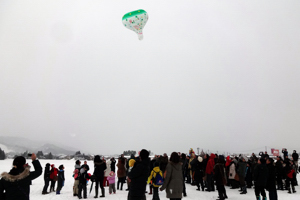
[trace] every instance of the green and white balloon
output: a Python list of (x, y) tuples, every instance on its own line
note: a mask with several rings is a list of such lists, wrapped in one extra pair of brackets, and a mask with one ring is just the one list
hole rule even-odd
[(137, 33), (138, 35), (139, 40), (142, 40), (143, 38), (143, 29), (146, 24), (148, 20), (148, 13), (144, 10), (140, 9), (140, 10), (133, 11), (125, 14), (122, 19), (122, 21), (125, 27)]

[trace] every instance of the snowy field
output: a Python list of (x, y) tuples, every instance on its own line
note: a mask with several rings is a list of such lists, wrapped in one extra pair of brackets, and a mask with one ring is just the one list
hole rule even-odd
[[(60, 195), (56, 195), (55, 193), (51, 193), (46, 195), (42, 195), (42, 190), (44, 183), (43, 174), (38, 178), (34, 180), (31, 189), (31, 200), (42, 200), (63, 199), (65, 200), (78, 199), (77, 197), (73, 197), (73, 191), (72, 193), (73, 183), (73, 179), (72, 174), (74, 169), (75, 161), (73, 160), (40, 160), (43, 169), (46, 163), (54, 164), (57, 167), (62, 164), (65, 166), (65, 185), (62, 190)], [(208, 192), (196, 191), (196, 187), (191, 185), (187, 184), (187, 197), (184, 197), (185, 200), (194, 199), (208, 200), (217, 199), (217, 192)], [(251, 200), (255, 199), (254, 189), (248, 189), (248, 193), (245, 195), (240, 195), (238, 190), (232, 190), (226, 187), (228, 199), (237, 200)], [(293, 194), (287, 194), (287, 191), (278, 191), (278, 200), (300, 200), (300, 187), (296, 186), (297, 193)], [(117, 190), (116, 194), (109, 195), (107, 186), (106, 189), (106, 197), (101, 199), (122, 200), (127, 199), (127, 191), (125, 191), (127, 184), (124, 184), (123, 191)], [(0, 171), (1, 173), (5, 171), (7, 172), (11, 169), (12, 165), (12, 159), (8, 159), (6, 160), (0, 160)], [(159, 193), (160, 199), (163, 200), (167, 199), (166, 196), (165, 191)], [(88, 171), (91, 173), (93, 172), (93, 162), (88, 160), (88, 164), (92, 170)], [(88, 193), (88, 199), (94, 199), (94, 188), (91, 194)], [(151, 200), (153, 195), (146, 194), (147, 200)], [(88, 186), (88, 192), (90, 189), (90, 182)], [(31, 160), (27, 159), (27, 161), (31, 164)], [(149, 188), (147, 185), (147, 190), (149, 193)]]

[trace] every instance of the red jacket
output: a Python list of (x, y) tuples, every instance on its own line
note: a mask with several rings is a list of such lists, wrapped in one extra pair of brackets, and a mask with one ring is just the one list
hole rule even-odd
[(50, 179), (54, 179), (54, 177), (57, 177), (58, 171), (58, 169), (56, 168), (52, 168), (50, 172), (51, 172), (50, 177)]
[(213, 174), (214, 172), (213, 173), (214, 169), (215, 161), (214, 162), (215, 157), (215, 154), (211, 154), (211, 155), (208, 162), (206, 167), (206, 171), (204, 171), (208, 174)]

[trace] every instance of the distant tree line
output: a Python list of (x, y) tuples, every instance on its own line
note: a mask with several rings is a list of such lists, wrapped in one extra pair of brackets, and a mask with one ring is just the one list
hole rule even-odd
[(0, 147), (0, 160), (2, 160), (6, 159), (6, 156), (4, 150), (3, 151)]
[(136, 155), (136, 151), (132, 150), (127, 150), (129, 151), (125, 151), (122, 153), (126, 156), (129, 156), (133, 154), (134, 155)]

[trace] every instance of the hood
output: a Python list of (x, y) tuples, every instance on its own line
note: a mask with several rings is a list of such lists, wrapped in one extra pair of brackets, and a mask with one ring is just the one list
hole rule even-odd
[(159, 167), (157, 167), (159, 166), (155, 167), (154, 166), (153, 171), (157, 173), (160, 171), (161, 171)]
[(21, 180), (29, 176), (30, 174), (30, 167), (28, 167), (30, 166), (26, 167), (22, 173), (15, 175), (10, 174), (6, 172), (3, 172), (1, 175), (1, 177), (5, 180), (9, 182), (13, 182)]
[(211, 154), (210, 157), (210, 159), (215, 159), (216, 155), (215, 157), (215, 154)]
[(95, 162), (94, 164), (98, 166), (102, 165), (103, 164), (105, 163), (103, 162)]
[(109, 161), (108, 159), (106, 162), (107, 165), (110, 165), (111, 163), (110, 159)]

